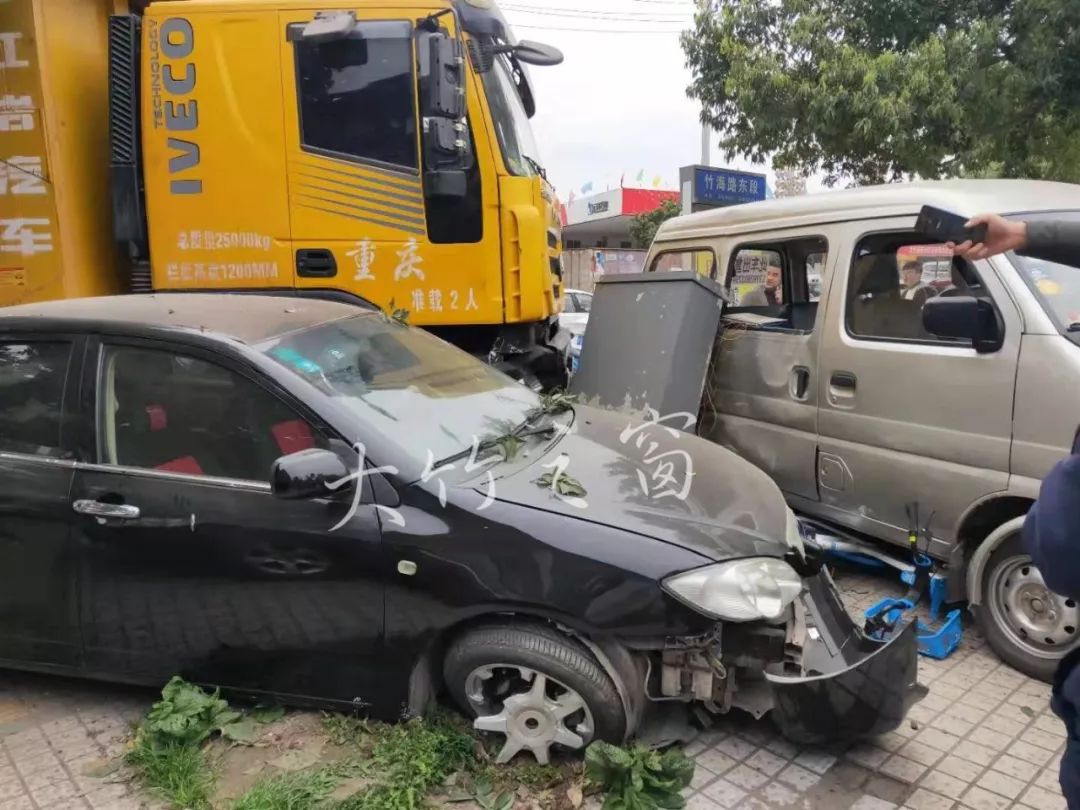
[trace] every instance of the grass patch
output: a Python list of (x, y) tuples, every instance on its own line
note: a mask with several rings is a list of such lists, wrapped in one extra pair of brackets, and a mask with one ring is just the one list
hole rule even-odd
[(262, 781), (256, 784), (234, 804), (232, 810), (308, 810), (323, 804), (335, 788), (346, 774), (346, 769), (341, 766), (332, 766), (308, 772), (286, 774)]
[(134, 767), (140, 780), (151, 792), (175, 806), (195, 810), (207, 810), (210, 806), (210, 796), (216, 775), (203, 748), (188, 744), (171, 742), (153, 746), (145, 736), (141, 736), (126, 759)]

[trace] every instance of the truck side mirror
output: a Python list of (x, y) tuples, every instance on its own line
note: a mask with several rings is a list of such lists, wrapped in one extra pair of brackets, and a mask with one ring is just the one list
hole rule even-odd
[(465, 116), (464, 76), (464, 62), (461, 42), (443, 30), (426, 36), (421, 40), (420, 69), (422, 115), (457, 120)]
[(929, 333), (942, 337), (970, 339), (977, 352), (988, 353), (998, 351), (1004, 343), (1004, 324), (992, 301), (982, 298), (956, 296), (952, 297), (937, 297), (927, 300), (922, 307), (923, 326)]
[(466, 195), (466, 171), (469, 167), (471, 152), (466, 114), (464, 50), (460, 39), (452, 35), (444, 28), (421, 27), (418, 33), (419, 89), (422, 139), (424, 154), (424, 187), (427, 196), (460, 198)]

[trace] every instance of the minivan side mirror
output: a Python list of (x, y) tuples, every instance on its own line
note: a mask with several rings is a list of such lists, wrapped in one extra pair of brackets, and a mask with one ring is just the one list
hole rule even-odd
[(942, 337), (970, 339), (977, 352), (988, 353), (998, 351), (1004, 343), (1004, 324), (993, 302), (984, 298), (956, 296), (952, 297), (937, 297), (927, 300), (922, 307), (923, 327), (932, 334)]
[[(339, 483), (349, 477), (350, 473), (342, 459), (332, 451), (315, 448), (311, 448), (280, 457), (273, 464), (271, 475), (271, 488), (274, 496), (282, 499), (295, 500), (329, 497), (336, 492), (347, 491), (353, 484), (343, 485)], [(331, 489), (329, 485), (338, 483), (337, 489)]]

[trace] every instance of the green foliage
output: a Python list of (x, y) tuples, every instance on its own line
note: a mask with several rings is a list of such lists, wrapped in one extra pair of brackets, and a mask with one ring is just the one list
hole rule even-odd
[(536, 485), (543, 488), (552, 488), (554, 481), (554, 489), (558, 494), (569, 497), (581, 497), (586, 496), (587, 492), (581, 483), (576, 479), (564, 472), (556, 478), (554, 472), (546, 472), (535, 480)]
[(456, 771), (472, 762), (474, 755), (474, 740), (462, 727), (447, 719), (436, 718), (429, 720), (418, 719), (394, 726), (375, 726), (372, 731), (376, 740), (371, 752), (370, 774), (378, 783), (340, 803), (334, 810), (417, 810), (425, 806), (427, 793)]
[(175, 675), (162, 690), (162, 698), (152, 706), (140, 727), (138, 735), (139, 739), (152, 747), (179, 745), (197, 746), (206, 740), (216, 731), (223, 731), (230, 725), (240, 720), (240, 713), (231, 709), (226, 701), (220, 697), (218, 690), (211, 694)]
[(323, 804), (344, 776), (341, 766), (332, 766), (308, 772), (288, 773), (258, 782), (233, 804), (233, 810), (310, 810)]
[(332, 743), (339, 746), (350, 745), (357, 745), (370, 740), (373, 731), (367, 720), (353, 716), (326, 712), (323, 716), (323, 727)]
[(492, 444), (498, 447), (502, 453), (505, 461), (509, 462), (513, 460), (524, 443), (522, 439), (512, 434), (504, 434), (492, 440)]
[(539, 398), (540, 402), (536, 410), (540, 413), (551, 415), (556, 415), (571, 410), (573, 406), (578, 400), (578, 396), (558, 389), (541, 394)]
[(639, 746), (632, 748), (622, 748), (602, 742), (594, 742), (586, 750), (586, 773), (589, 780), (600, 787), (605, 795), (604, 810), (675, 810), (685, 805), (680, 791), (689, 784), (694, 772), (694, 763), (678, 749), (670, 749), (662, 753)]
[(390, 312), (389, 319), (403, 325), (407, 325), (410, 317), (410, 312), (408, 309), (396, 307), (393, 297), (388, 304), (388, 308)]
[(693, 78), (688, 94), (703, 104), (703, 120), (719, 132), (727, 159), (738, 155), (761, 163), (771, 158), (776, 168), (822, 169), (831, 183), (845, 177), (858, 182), (878, 182), (916, 175), (925, 178), (990, 175), (1080, 180), (1080, 4), (1073, 0), (850, 0), (714, 0), (712, 9), (697, 12), (694, 28), (683, 35), (682, 43)]
[(680, 214), (681, 210), (679, 203), (672, 200), (665, 200), (661, 205), (651, 211), (636, 215), (630, 224), (629, 231), (634, 247), (644, 249), (650, 246), (658, 229), (663, 222)]
[(210, 795), (214, 781), (214, 774), (204, 750), (194, 745), (172, 742), (153, 744), (144, 736), (140, 735), (126, 759), (134, 768), (140, 780), (150, 791), (168, 802), (173, 806), (190, 810), (207, 810), (210, 806)]

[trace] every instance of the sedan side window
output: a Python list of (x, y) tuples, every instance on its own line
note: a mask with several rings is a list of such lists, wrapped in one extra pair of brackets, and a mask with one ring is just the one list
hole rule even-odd
[(71, 352), (71, 344), (64, 342), (6, 342), (0, 343), (0, 451), (5, 451), (59, 457), (61, 453), (60, 445), (61, 419), (65, 384)]
[(263, 482), (268, 481), (273, 462), (281, 456), (314, 447), (326, 448), (326, 441), (314, 428), (278, 399), (248, 379), (225, 368), (200, 359), (166, 351), (124, 347), (106, 347), (99, 389), (99, 452), (103, 463), (146, 469)]

